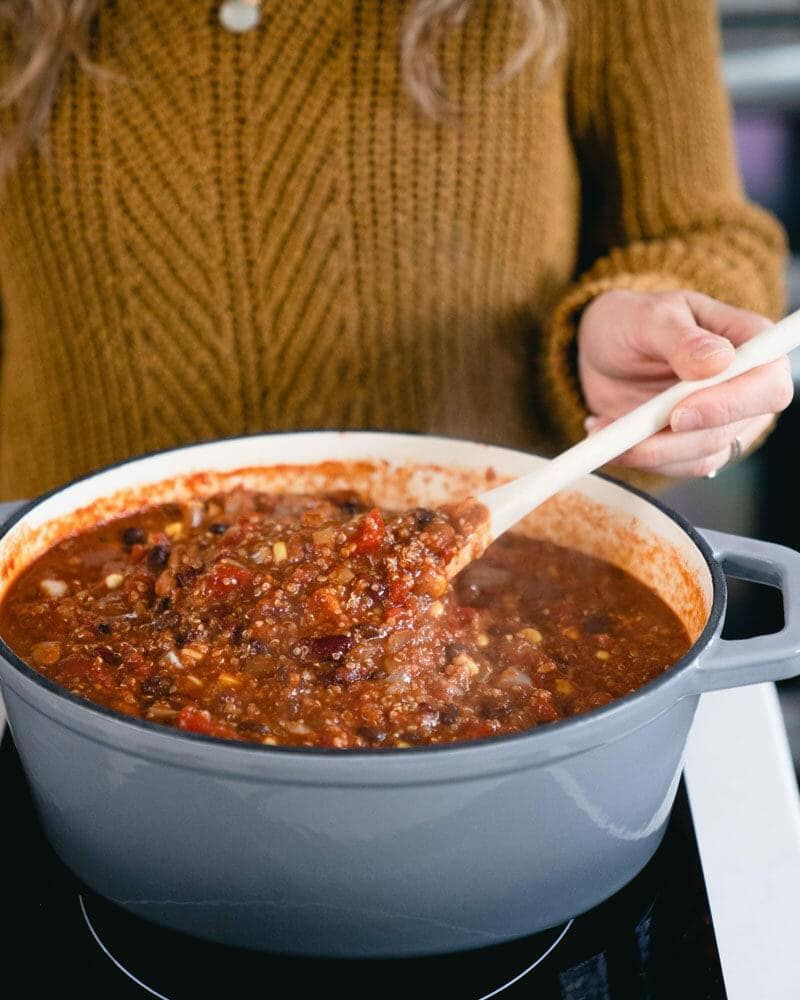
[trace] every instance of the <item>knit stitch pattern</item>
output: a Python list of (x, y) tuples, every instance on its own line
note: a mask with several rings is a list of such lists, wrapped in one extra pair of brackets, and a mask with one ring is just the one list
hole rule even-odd
[[(569, 3), (569, 44), (551, 74), (539, 84), (536, 61), (501, 86), (495, 76), (524, 39), (525, 23), (512, 2), (477, 0), (467, 22), (441, 46), (442, 69), (459, 115), (439, 122), (419, 112), (405, 91), (398, 62), (403, 2), (264, 1), (260, 26), (245, 35), (229, 34), (218, 23), (218, 4), (193, 0), (120, 0), (101, 4), (92, 35), (92, 57), (115, 75), (99, 83), (73, 64), (66, 68), (48, 132), (50, 154), (28, 153), (9, 177), (0, 196), (0, 297), (3, 317), (0, 386), (0, 496), (29, 497), (103, 464), (169, 445), (252, 431), (334, 427), (363, 427), (438, 432), (542, 451), (561, 447), (581, 437), (584, 412), (571, 358), (576, 318), (590, 297), (612, 287), (692, 288), (775, 317), (782, 311), (783, 232), (771, 218), (745, 201), (736, 172), (727, 102), (719, 80), (714, 5), (694, 0), (579, 0)], [(0, 43), (0, 62), (8, 56), (10, 38)]]

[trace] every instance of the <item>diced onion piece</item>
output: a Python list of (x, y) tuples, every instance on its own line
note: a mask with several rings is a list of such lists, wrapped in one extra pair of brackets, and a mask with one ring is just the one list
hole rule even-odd
[(219, 682), (228, 686), (239, 686), (241, 683), (241, 678), (235, 676), (225, 672), (221, 672), (217, 678)]
[(595, 657), (601, 660), (608, 660), (610, 657), (610, 653), (606, 650), (602, 649), (598, 649), (595, 653)]
[(164, 721), (172, 719), (178, 716), (178, 710), (165, 706), (154, 705), (148, 708), (145, 713), (145, 717), (150, 720), (157, 721)]
[(274, 542), (272, 547), (274, 560), (278, 562), (286, 560), (288, 554), (286, 544), (282, 541)]
[(302, 722), (283, 722), (282, 724), (284, 729), (295, 735), (310, 735), (314, 732), (309, 726)]
[(531, 627), (526, 627), (516, 633), (518, 638), (521, 638), (535, 644), (541, 643), (543, 636), (539, 630)]
[(48, 578), (40, 581), (40, 588), (48, 597), (56, 599), (65, 595), (68, 588), (66, 583), (61, 580)]
[(124, 579), (123, 574), (119, 573), (111, 573), (106, 576), (105, 581), (106, 587), (111, 590), (116, 589), (122, 584)]
[(54, 641), (43, 641), (34, 645), (31, 651), (31, 656), (35, 664), (42, 666), (50, 666), (56, 663), (60, 659), (61, 653), (61, 643)]
[(171, 666), (182, 671), (184, 669), (184, 665), (175, 652), (171, 650), (164, 654), (163, 659), (165, 661)]
[(387, 651), (392, 654), (397, 652), (411, 642), (414, 637), (414, 630), (410, 629), (399, 629), (392, 634), (388, 639), (386, 645)]
[(509, 666), (502, 671), (497, 678), (497, 686), (504, 687), (520, 686), (532, 688), (534, 687), (533, 681), (526, 672), (515, 666)]
[(164, 528), (164, 532), (171, 538), (179, 538), (183, 531), (183, 524), (179, 521), (168, 523)]

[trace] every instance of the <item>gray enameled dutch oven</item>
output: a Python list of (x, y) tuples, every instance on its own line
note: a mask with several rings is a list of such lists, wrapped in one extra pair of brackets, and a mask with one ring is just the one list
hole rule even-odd
[[(0, 675), (8, 717), (44, 828), (61, 859), (91, 888), (144, 918), (209, 939), (259, 949), (332, 956), (380, 956), (443, 952), (487, 945), (550, 927), (599, 903), (636, 875), (659, 845), (679, 781), (684, 747), (700, 692), (794, 675), (800, 671), (800, 555), (783, 547), (696, 530), (649, 498), (593, 475), (524, 521), (523, 530), (570, 544), (619, 564), (653, 586), (682, 617), (695, 643), (687, 654), (660, 678), (621, 700), (576, 718), (516, 735), (447, 746), (378, 751), (297, 749), (224, 742), (125, 717), (70, 695), (29, 668), (1, 643)], [(0, 592), (23, 564), (71, 529), (152, 501), (244, 482), (267, 488), (326, 489), (354, 483), (384, 504), (427, 503), (481, 489), (498, 477), (517, 476), (543, 460), (518, 452), (447, 439), (387, 434), (324, 432), (250, 437), (185, 448), (128, 462), (85, 478), (26, 506), (7, 521), (0, 539)], [(725, 574), (780, 587), (787, 623), (781, 633), (736, 642), (719, 639), (726, 603)]]

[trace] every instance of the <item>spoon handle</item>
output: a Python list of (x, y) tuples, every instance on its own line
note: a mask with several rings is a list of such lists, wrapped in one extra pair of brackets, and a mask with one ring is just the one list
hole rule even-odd
[(490, 537), (496, 538), (541, 503), (569, 484), (598, 468), (668, 425), (672, 411), (680, 401), (699, 390), (727, 381), (752, 369), (776, 360), (800, 345), (800, 309), (738, 347), (732, 362), (724, 371), (707, 379), (692, 381), (680, 381), (559, 455), (535, 471), (482, 494), (478, 498), (489, 510), (491, 516)]

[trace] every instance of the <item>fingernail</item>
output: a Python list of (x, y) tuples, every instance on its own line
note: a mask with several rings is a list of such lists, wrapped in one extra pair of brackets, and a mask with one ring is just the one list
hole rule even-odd
[(588, 434), (595, 428), (598, 422), (598, 418), (593, 416), (588, 416), (584, 421), (584, 427)]
[(691, 352), (691, 359), (698, 361), (704, 361), (716, 356), (728, 353), (729, 349), (727, 343), (717, 338), (702, 338), (696, 342), (694, 347)]
[(672, 416), (671, 423), (672, 430), (677, 432), (698, 430), (702, 425), (702, 419), (700, 413), (694, 409), (677, 410)]

